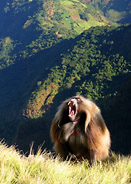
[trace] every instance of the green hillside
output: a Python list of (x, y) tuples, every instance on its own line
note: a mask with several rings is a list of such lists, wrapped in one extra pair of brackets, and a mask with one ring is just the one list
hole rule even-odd
[(31, 0), (5, 0), (0, 3), (0, 23), (1, 21), (0, 28), (1, 31), (0, 36), (0, 45), (1, 49), (0, 54), (0, 69), (7, 67), (14, 63), (34, 55), (40, 51), (53, 46), (57, 43), (64, 39), (68, 39), (76, 36), (83, 32), (91, 27), (105, 25), (112, 25), (120, 23), (130, 23), (131, 18), (130, 5), (129, 1), (125, 1), (121, 0), (118, 4), (115, 0), (101, 0), (95, 1), (87, 0), (89, 1), (83, 0), (37, 0), (39, 1)]
[(81, 1), (87, 3), (88, 6), (92, 6), (96, 9), (98, 9), (102, 12), (104, 17), (103, 18), (105, 17), (109, 22), (120, 23), (129, 23), (131, 19), (131, 13), (130, 9), (131, 7), (130, 0), (118, 0), (120, 1), (114, 0), (83, 0)]
[[(79, 36), (72, 40), (70, 46), (61, 54), (61, 58), (58, 58), (56, 65), (49, 70), (48, 68), (48, 74), (44, 79), (44, 74), (42, 80), (37, 80), (37, 86), (30, 96), (22, 110), (22, 114), (25, 119), (19, 127), (16, 137), (14, 141), (18, 146), (20, 150), (27, 152), (32, 141), (34, 142), (34, 148), (36, 151), (39, 145), (43, 145), (43, 148), (52, 149), (49, 132), (50, 132), (50, 125), (54, 115), (55, 114), (60, 103), (67, 98), (74, 95), (79, 94), (94, 100), (101, 108), (104, 119), (111, 133), (112, 143), (112, 149), (115, 151), (121, 151), (121, 153), (128, 154), (130, 153), (130, 143), (129, 139), (131, 125), (130, 124), (131, 119), (130, 116), (130, 101), (129, 101), (131, 92), (130, 87), (130, 79), (131, 65), (130, 60), (131, 56), (130, 49), (131, 41), (130, 37), (131, 33), (131, 25), (125, 25), (127, 26), (116, 27), (100, 27), (92, 28), (84, 32)], [(51, 55), (48, 59), (49, 62), (50, 60)]]
[(103, 21), (99, 16), (94, 16), (95, 10), (94, 8), (92, 12), (88, 11), (87, 5), (83, 3), (78, 0), (65, 1), (61, 0), (54, 0), (56, 1), (51, 0), (45, 1), (47, 0), (42, 0), (34, 1), (36, 0), (28, 1), (27, 0), (19, 1), (13, 0), (9, 1), (7, 0), (3, 2), (2, 1), (0, 9), (1, 13), (0, 22), (3, 22), (0, 26), (1, 31), (0, 36), (0, 45), (2, 49), (0, 59), (0, 69), (4, 68), (22, 59), (24, 59), (34, 55), (41, 50), (52, 47), (57, 43), (64, 39), (68, 39), (75, 36), (79, 34), (84, 30), (89, 28), (92, 26), (109, 24), (107, 20)]
[(131, 25), (127, 26), (123, 26), (115, 29), (115, 27), (98, 27), (90, 29), (86, 31), (80, 36), (73, 40), (74, 46), (66, 51), (66, 53), (62, 54), (59, 64), (50, 69), (48, 76), (41, 81), (38, 81), (38, 87), (33, 91), (26, 108), (24, 112), (24, 115), (29, 118), (37, 118), (46, 113), (50, 107), (50, 105), (58, 101), (56, 96), (61, 94), (61, 99), (67, 98), (68, 95), (80, 94), (92, 99), (98, 101), (103, 98), (117, 94), (118, 87), (122, 84), (124, 80), (123, 75), (127, 76), (130, 71), (130, 46), (131, 42), (129, 40), (131, 32)]
[[(10, 145), (15, 136), (19, 138), (19, 133), (16, 136), (16, 132), (21, 132), (18, 128), (20, 124), (24, 122), (27, 123), (27, 128), (22, 124), (22, 129), (28, 133), (28, 126), (33, 127), (31, 135), (25, 134), (29, 138), (28, 145), (33, 140), (32, 136), (37, 136), (42, 124), (46, 124), (44, 135), (48, 145), (49, 137), (49, 129), (52, 118), (60, 102), (69, 96), (76, 94), (81, 94), (87, 97), (91, 98), (99, 103), (103, 99), (116, 96), (121, 85), (127, 80), (130, 70), (130, 61), (131, 55), (130, 51), (131, 45), (131, 25), (120, 26), (125, 23), (131, 23), (130, 1), (128, 0), (98, 0), (21, 0), (5, 0), (0, 2), (0, 138), (6, 140)], [(45, 138), (38, 137), (37, 147)], [(20, 137), (24, 135), (21, 133)]]

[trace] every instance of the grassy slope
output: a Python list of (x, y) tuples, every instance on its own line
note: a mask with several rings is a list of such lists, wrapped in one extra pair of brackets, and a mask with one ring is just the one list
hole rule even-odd
[(80, 163), (73, 164), (69, 161), (62, 162), (58, 158), (54, 159), (48, 156), (51, 154), (37, 152), (37, 155), (30, 154), (28, 157), (23, 156), (12, 147), (8, 148), (0, 142), (0, 183), (3, 184), (15, 183), (20, 184), (20, 183), (25, 184), (42, 184), (46, 183), (51, 184), (57, 183), (62, 184), (69, 184), (73, 183), (86, 184), (128, 184), (131, 182), (131, 161), (130, 156), (126, 157), (118, 156), (114, 155), (112, 159), (105, 163), (97, 163), (93, 166), (91, 168), (86, 160)]

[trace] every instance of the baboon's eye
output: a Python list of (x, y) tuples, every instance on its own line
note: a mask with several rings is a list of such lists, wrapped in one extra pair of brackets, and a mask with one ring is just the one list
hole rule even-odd
[(82, 102), (82, 100), (78, 97), (76, 98), (78, 103)]

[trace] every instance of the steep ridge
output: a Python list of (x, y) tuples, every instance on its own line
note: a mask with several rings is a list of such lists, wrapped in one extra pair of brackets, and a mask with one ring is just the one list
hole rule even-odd
[(131, 17), (130, 9), (131, 5), (129, 0), (128, 1), (122, 0), (118, 1), (114, 0), (107, 1), (103, 0), (94, 1), (90, 0), (86, 1), (82, 0), (46, 0), (22, 0), (6, 0), (3, 2), (1, 2), (0, 10), (1, 14), (0, 19), (0, 44), (1, 48), (0, 61), (0, 69), (7, 67), (12, 64), (16, 62), (20, 58), (24, 59), (34, 55), (41, 50), (51, 47), (57, 43), (62, 39), (68, 39), (80, 34), (85, 30), (95, 26), (106, 25), (117, 25), (117, 23), (130, 23)]
[[(130, 23), (130, 1), (119, 0), (119, 4), (116, 0), (99, 0), (95, 1), (89, 0), (36, 0), (5, 0), (0, 3), (0, 92), (0, 137), (6, 139), (8, 143), (11, 143), (19, 124), (29, 119), (44, 117), (50, 123), (46, 126), (49, 128), (51, 120), (60, 101), (68, 96), (75, 94), (82, 94), (95, 100), (98, 101), (107, 96), (116, 95), (118, 86), (124, 82), (128, 76), (129, 71), (130, 51), (130, 25), (119, 28), (115, 31), (115, 27), (90, 29), (89, 32), (87, 30), (91, 27), (106, 25), (111, 26), (111, 25), (118, 26), (118, 23)], [(119, 77), (123, 72), (125, 77)], [(112, 80), (116, 77), (119, 80)]]
[[(49, 149), (51, 149), (51, 143), (46, 140), (49, 135), (50, 124), (55, 112), (56, 112), (58, 105), (60, 105), (61, 101), (66, 99), (67, 97), (72, 96), (77, 94), (81, 94), (94, 100), (100, 105), (107, 124), (109, 126), (113, 140), (112, 147), (113, 150), (126, 154), (130, 152), (130, 147), (129, 145), (125, 151), (125, 143), (129, 138), (128, 125), (129, 127), (130, 117), (127, 118), (124, 123), (125, 125), (124, 127), (122, 126), (123, 122), (123, 114), (129, 114), (129, 104), (128, 96), (130, 92), (121, 86), (128, 86), (128, 81), (130, 74), (130, 49), (129, 45), (131, 44), (129, 40), (130, 40), (131, 25), (130, 25), (117, 28), (113, 27), (97, 27), (93, 29), (86, 31), (74, 41), (74, 45), (62, 56), (60, 62), (59, 60), (59, 65), (54, 66), (48, 73), (47, 78), (39, 82), (38, 86), (32, 94), (23, 113), (26, 118), (33, 119), (28, 121), (20, 126), (15, 140), (18, 145), (20, 149), (28, 150), (32, 139), (35, 143), (36, 141), (35, 148), (44, 141), (49, 143), (44, 145)], [(38, 127), (41, 125), (44, 133), (42, 134), (38, 130), (30, 134), (28, 130), (36, 129), (32, 127)], [(121, 105), (124, 108), (120, 109), (115, 107), (120, 105), (119, 103), (120, 99), (123, 99)], [(125, 89), (125, 93), (121, 95), (121, 88)], [(120, 130), (123, 138), (124, 139), (120, 139), (120, 135), (118, 130)], [(119, 142), (119, 146), (116, 147), (118, 139), (122, 141)], [(41, 134), (40, 140), (37, 139), (37, 135)], [(123, 132), (128, 132), (126, 137)], [(116, 108), (117, 109), (112, 112), (111, 110)], [(44, 121), (43, 118), (39, 119), (39, 117), (44, 117)], [(28, 135), (24, 132), (28, 131)], [(111, 105), (113, 108), (109, 109)], [(125, 95), (127, 98), (123, 98)], [(35, 118), (37, 120), (32, 120)], [(31, 121), (33, 123), (31, 126)], [(128, 102), (127, 104), (124, 102)]]
[[(64, 54), (61, 58), (58, 65), (56, 65), (49, 71), (48, 76), (41, 81), (39, 81), (39, 86), (33, 91), (29, 100), (27, 104), (27, 107), (23, 115), (28, 118), (36, 118), (46, 113), (46, 108), (48, 108), (51, 104), (55, 102), (55, 96), (64, 93), (65, 90), (68, 91), (74, 95), (77, 94), (82, 94), (85, 96), (97, 101), (107, 96), (116, 94), (118, 86), (124, 81), (118, 77), (122, 74), (128, 75), (129, 71), (130, 61), (130, 49), (129, 45), (131, 44), (129, 40), (131, 29), (131, 25), (125, 26), (115, 29), (115, 27), (97, 27), (84, 32), (81, 36), (78, 37), (78, 40), (73, 47)], [(112, 81), (117, 77), (120, 83), (119, 85)]]

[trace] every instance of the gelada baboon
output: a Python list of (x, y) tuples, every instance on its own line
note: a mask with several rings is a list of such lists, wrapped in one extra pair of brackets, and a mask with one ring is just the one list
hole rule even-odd
[(110, 134), (106, 126), (101, 114), (100, 110), (96, 104), (90, 100), (85, 98), (81, 96), (75, 96), (66, 100), (60, 105), (58, 110), (52, 122), (51, 129), (50, 134), (51, 132), (51, 138), (54, 143), (54, 147), (55, 151), (65, 159), (70, 155), (75, 155), (75, 157), (79, 160), (84, 159), (88, 159), (90, 163), (97, 161), (105, 160), (108, 156), (109, 155), (110, 143)]

